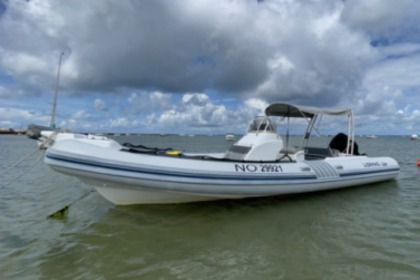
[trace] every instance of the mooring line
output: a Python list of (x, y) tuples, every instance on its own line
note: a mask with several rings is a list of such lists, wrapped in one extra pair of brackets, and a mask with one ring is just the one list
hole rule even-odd
[[(30, 170), (38, 163), (40, 162), (40, 161), (43, 157), (45, 153), (45, 149), (44, 149), (41, 154), (39, 158), (30, 166), (20, 174), (16, 177), (11, 180), (0, 186), (0, 188), (4, 188), (17, 180), (27, 173)], [(1, 173), (0, 175), (2, 175), (4, 174), (12, 168), (17, 166), (18, 165), (24, 160), (34, 153), (36, 151), (40, 149), (37, 147), (35, 151), (32, 152), (28, 155), (26, 156), (15, 164), (10, 167)]]
[(47, 216), (47, 218), (54, 219), (66, 219), (68, 215), (69, 207), (76, 203), (77, 202), (85, 198), (90, 194), (96, 190), (92, 189), (74, 201), (51, 214)]
[(26, 170), (15, 178), (9, 181), (3, 185), (0, 185), (0, 188), (3, 188), (11, 184), (24, 175), (31, 169), (41, 160), (45, 153), (45, 152), (49, 145), (51, 145), (55, 139), (58, 133), (59, 132), (55, 131), (47, 138), (37, 147), (27, 155), (25, 156), (20, 160), (19, 161), (8, 168), (4, 170), (0, 173), (0, 176), (2, 176), (12, 169), (13, 168), (17, 166), (30, 156), (34, 154), (37, 151), (41, 149), (43, 151), (40, 156), (36, 161), (34, 164), (33, 164)]
[(21, 163), (27, 158), (33, 154), (40, 149), (38, 148), (40, 147), (37, 147), (27, 155), (25, 156), (20, 160), (19, 161), (8, 168), (4, 170), (0, 173), (0, 176), (6, 173)]

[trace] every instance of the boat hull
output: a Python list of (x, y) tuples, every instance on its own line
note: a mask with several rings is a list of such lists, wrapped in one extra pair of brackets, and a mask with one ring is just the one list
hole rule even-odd
[(394, 159), (387, 157), (370, 158), (365, 156), (354, 156), (330, 158), (318, 160), (295, 162), (275, 162), (259, 163), (201, 159), (200, 157), (188, 157), (165, 155), (139, 154), (121, 151), (121, 146), (113, 144), (112, 148), (94, 145), (94, 140), (82, 142), (70, 139), (61, 141), (47, 150), (45, 162), (57, 171), (69, 175), (76, 176), (86, 183), (95, 187), (98, 192), (108, 200), (117, 205), (171, 203), (177, 203), (226, 199), (236, 199), (302, 193), (343, 188), (379, 182), (395, 178), (399, 172), (399, 165)]
[(26, 134), (29, 138), (34, 139), (38, 139), (40, 136), (41, 138), (41, 131), (52, 131), (52, 129), (50, 127), (38, 125), (32, 124), (30, 124), (27, 128)]

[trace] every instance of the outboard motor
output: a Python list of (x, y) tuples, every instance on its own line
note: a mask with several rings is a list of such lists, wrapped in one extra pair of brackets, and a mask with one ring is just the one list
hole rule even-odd
[[(340, 151), (338, 152), (345, 153), (347, 149), (348, 140), (348, 136), (346, 134), (339, 132), (341, 133), (339, 133), (333, 137), (329, 144), (329, 146), (332, 150), (333, 149)], [(353, 155), (360, 155), (359, 153), (358, 146), (356, 142), (354, 142), (354, 150)], [(351, 146), (351, 141), (350, 144)]]
[(345, 152), (348, 142), (348, 136), (345, 134), (340, 132), (333, 137), (329, 144), (329, 147), (332, 149), (338, 150), (340, 152)]
[(250, 161), (276, 161), (279, 153), (283, 147), (283, 143), (282, 139), (278, 133), (276, 127), (268, 117), (256, 117), (251, 123), (247, 133), (226, 152), (225, 158), (233, 160)]

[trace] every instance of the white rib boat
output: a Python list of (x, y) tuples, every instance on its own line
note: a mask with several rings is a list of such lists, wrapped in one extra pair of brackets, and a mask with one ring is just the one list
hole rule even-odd
[[(151, 149), (144, 147), (120, 144), (110, 138), (75, 134), (56, 140), (46, 153), (45, 162), (56, 171), (77, 177), (84, 182), (93, 186), (100, 194), (113, 203), (119, 205), (154, 203), (177, 203), (224, 199), (235, 199), (282, 195), (336, 189), (379, 182), (395, 178), (399, 172), (399, 164), (391, 157), (369, 157), (365, 155), (358, 155), (357, 145), (353, 140), (353, 115), (351, 109), (326, 109), (280, 103), (275, 103), (266, 108), (266, 116), (256, 118), (252, 121), (248, 133), (240, 139), (226, 152), (217, 154), (188, 154), (172, 150)], [(308, 140), (315, 123), (320, 116), (325, 115), (348, 116), (348, 135), (340, 133), (333, 138), (328, 147), (307, 147)], [(301, 145), (294, 147), (286, 147), (270, 116), (279, 116), (289, 118), (299, 118), (308, 120), (308, 126)]]

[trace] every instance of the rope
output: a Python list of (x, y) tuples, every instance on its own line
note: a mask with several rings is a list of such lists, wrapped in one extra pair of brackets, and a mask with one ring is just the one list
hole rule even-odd
[(38, 148), (40, 147), (37, 147), (27, 155), (23, 157), (23, 158), (13, 165), (8, 168), (4, 170), (0, 173), (1, 176), (8, 172), (10, 170), (15, 167), (21, 163), (27, 158), (33, 154), (40, 149)]
[[(54, 132), (51, 136), (46, 139), (40, 146), (36, 148), (16, 163), (0, 173), (1, 176), (6, 173), (13, 168), (17, 166), (30, 156), (34, 154), (38, 150), (42, 149), (42, 152), (35, 162), (20, 174), (16, 177), (4, 184), (0, 186), (0, 188), (4, 188), (17, 180), (23, 176), (37, 164), (38, 164), (45, 154), (46, 149), (49, 145), (53, 143), (58, 132)], [(57, 211), (49, 215), (47, 218), (53, 218), (60, 219), (67, 218), (67, 214), (70, 206), (81, 200), (85, 198), (95, 190), (91, 189), (80, 197), (64, 207)]]
[(42, 149), (43, 151), (40, 156), (28, 169), (24, 170), (21, 174), (9, 181), (2, 185), (0, 185), (0, 188), (3, 188), (9, 185), (17, 180), (27, 173), (30, 170), (41, 160), (45, 153), (46, 148), (51, 144), (53, 143), (57, 134), (57, 132), (55, 132), (49, 136), (42, 144), (37, 147), (31, 152), (16, 163), (0, 173), (0, 176), (2, 176), (13, 168), (17, 166), (30, 156), (34, 154), (38, 150)]
[[(11, 180), (7, 182), (3, 185), (0, 186), (0, 188), (4, 188), (17, 180), (27, 173), (30, 170), (37, 164), (39, 163), (39, 162), (43, 157), (45, 153), (45, 150), (43, 150), (43, 151), (37, 160), (30, 166), (19, 175)], [(11, 167), (14, 167), (18, 164), (15, 164), (15, 165)], [(31, 155), (34, 153), (32, 152), (30, 155)], [(28, 156), (24, 157), (27, 158)], [(19, 164), (21, 162), (20, 160)]]

